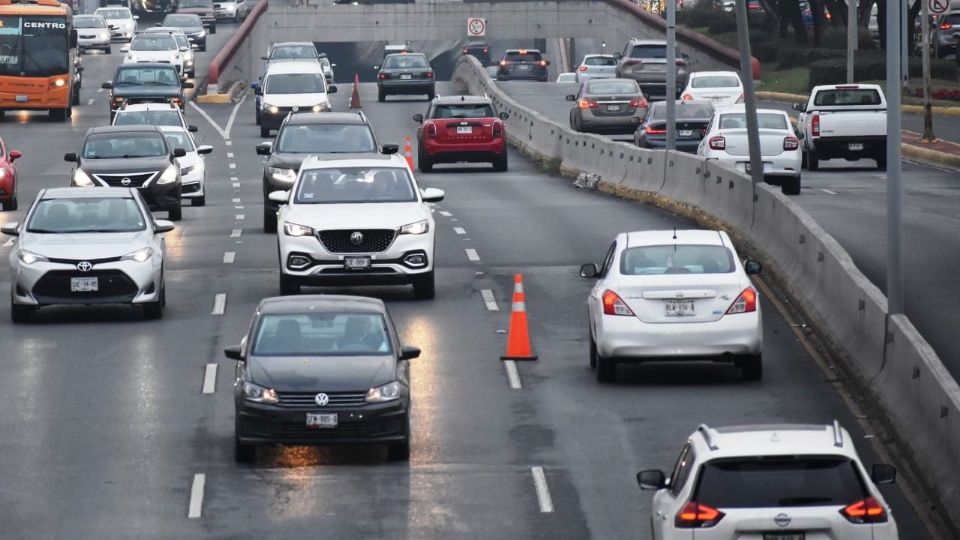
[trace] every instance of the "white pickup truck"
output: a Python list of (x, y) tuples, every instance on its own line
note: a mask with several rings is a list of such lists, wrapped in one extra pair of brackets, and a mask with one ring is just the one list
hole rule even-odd
[(886, 169), (886, 123), (887, 105), (881, 86), (869, 84), (840, 84), (814, 87), (807, 102), (794, 104), (794, 109), (800, 112), (797, 128), (803, 151), (804, 162), (809, 170), (817, 171), (821, 160), (841, 158), (851, 161), (867, 158), (874, 159), (880, 169)]

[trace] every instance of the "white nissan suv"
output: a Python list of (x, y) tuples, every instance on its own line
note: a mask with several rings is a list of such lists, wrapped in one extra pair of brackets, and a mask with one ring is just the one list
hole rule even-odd
[(761, 539), (766, 540), (893, 540), (898, 538), (898, 530), (890, 509), (876, 485), (895, 482), (896, 470), (892, 465), (877, 464), (868, 472), (860, 460), (849, 433), (835, 420), (832, 425), (783, 424), (712, 428), (701, 424), (684, 445), (669, 478), (660, 470), (641, 471), (637, 476), (641, 489), (656, 490), (651, 507), (651, 525), (656, 540), (700, 539), (707, 540)]
[(432, 298), (434, 294), (434, 221), (428, 203), (442, 201), (445, 192), (433, 188), (421, 189), (403, 157), (393, 154), (359, 159), (327, 160), (310, 157), (303, 162), (296, 181), (289, 191), (273, 191), (268, 196), (269, 200), (281, 205), (277, 214), (281, 294), (298, 294), (302, 285), (389, 285), (412, 284), (417, 298)]

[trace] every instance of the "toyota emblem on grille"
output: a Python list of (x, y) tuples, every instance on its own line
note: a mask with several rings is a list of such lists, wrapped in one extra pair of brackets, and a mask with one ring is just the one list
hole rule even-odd
[(358, 246), (362, 244), (364, 240), (364, 237), (362, 233), (357, 231), (350, 234), (350, 240), (353, 245)]
[(784, 513), (778, 513), (774, 518), (775, 524), (782, 528), (787, 527), (791, 521), (791, 517)]
[(131, 184), (131, 180), (129, 177), (125, 177), (121, 180), (121, 184), (124, 186), (128, 186)]
[(329, 404), (329, 396), (324, 393), (318, 393), (315, 397), (315, 402), (318, 406), (323, 407)]
[(76, 265), (77, 269), (81, 272), (88, 272), (92, 270), (93, 266), (93, 264), (88, 261), (81, 261)]

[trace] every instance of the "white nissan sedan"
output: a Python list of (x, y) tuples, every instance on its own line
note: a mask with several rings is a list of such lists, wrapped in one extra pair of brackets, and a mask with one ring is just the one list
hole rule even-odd
[(732, 71), (711, 71), (709, 72), (694, 72), (689, 75), (686, 87), (681, 94), (681, 99), (685, 101), (710, 101), (716, 110), (744, 103), (743, 86), (738, 74)]
[(762, 266), (758, 261), (748, 260), (742, 265), (728, 235), (722, 231), (698, 230), (665, 230), (621, 233), (616, 237), (600, 267), (593, 263), (582, 265), (580, 276), (597, 280), (587, 300), (589, 317), (590, 365), (597, 370), (598, 382), (615, 381), (617, 363), (689, 360), (729, 362), (739, 366), (745, 380), (759, 380), (762, 375), (762, 329), (759, 296), (748, 275), (762, 273)]
[[(782, 184), (783, 194), (794, 195), (800, 194), (802, 153), (798, 139), (786, 112), (772, 109), (757, 109), (757, 116), (764, 177), (769, 181)], [(697, 154), (708, 160), (715, 160), (727, 166), (748, 174), (750, 172), (746, 117), (745, 109), (742, 105), (717, 111), (708, 125), (707, 130), (698, 147)]]

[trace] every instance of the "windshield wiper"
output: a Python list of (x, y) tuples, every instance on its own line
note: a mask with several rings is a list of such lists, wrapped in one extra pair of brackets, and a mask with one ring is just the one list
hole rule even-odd
[(138, 85), (142, 85), (144, 84), (140, 82), (128, 81), (120, 81), (122, 82), (118, 82), (113, 86), (119, 86)]
[(37, 228), (27, 228), (27, 232), (42, 234), (61, 234), (65, 232), (60, 230), (41, 229)]

